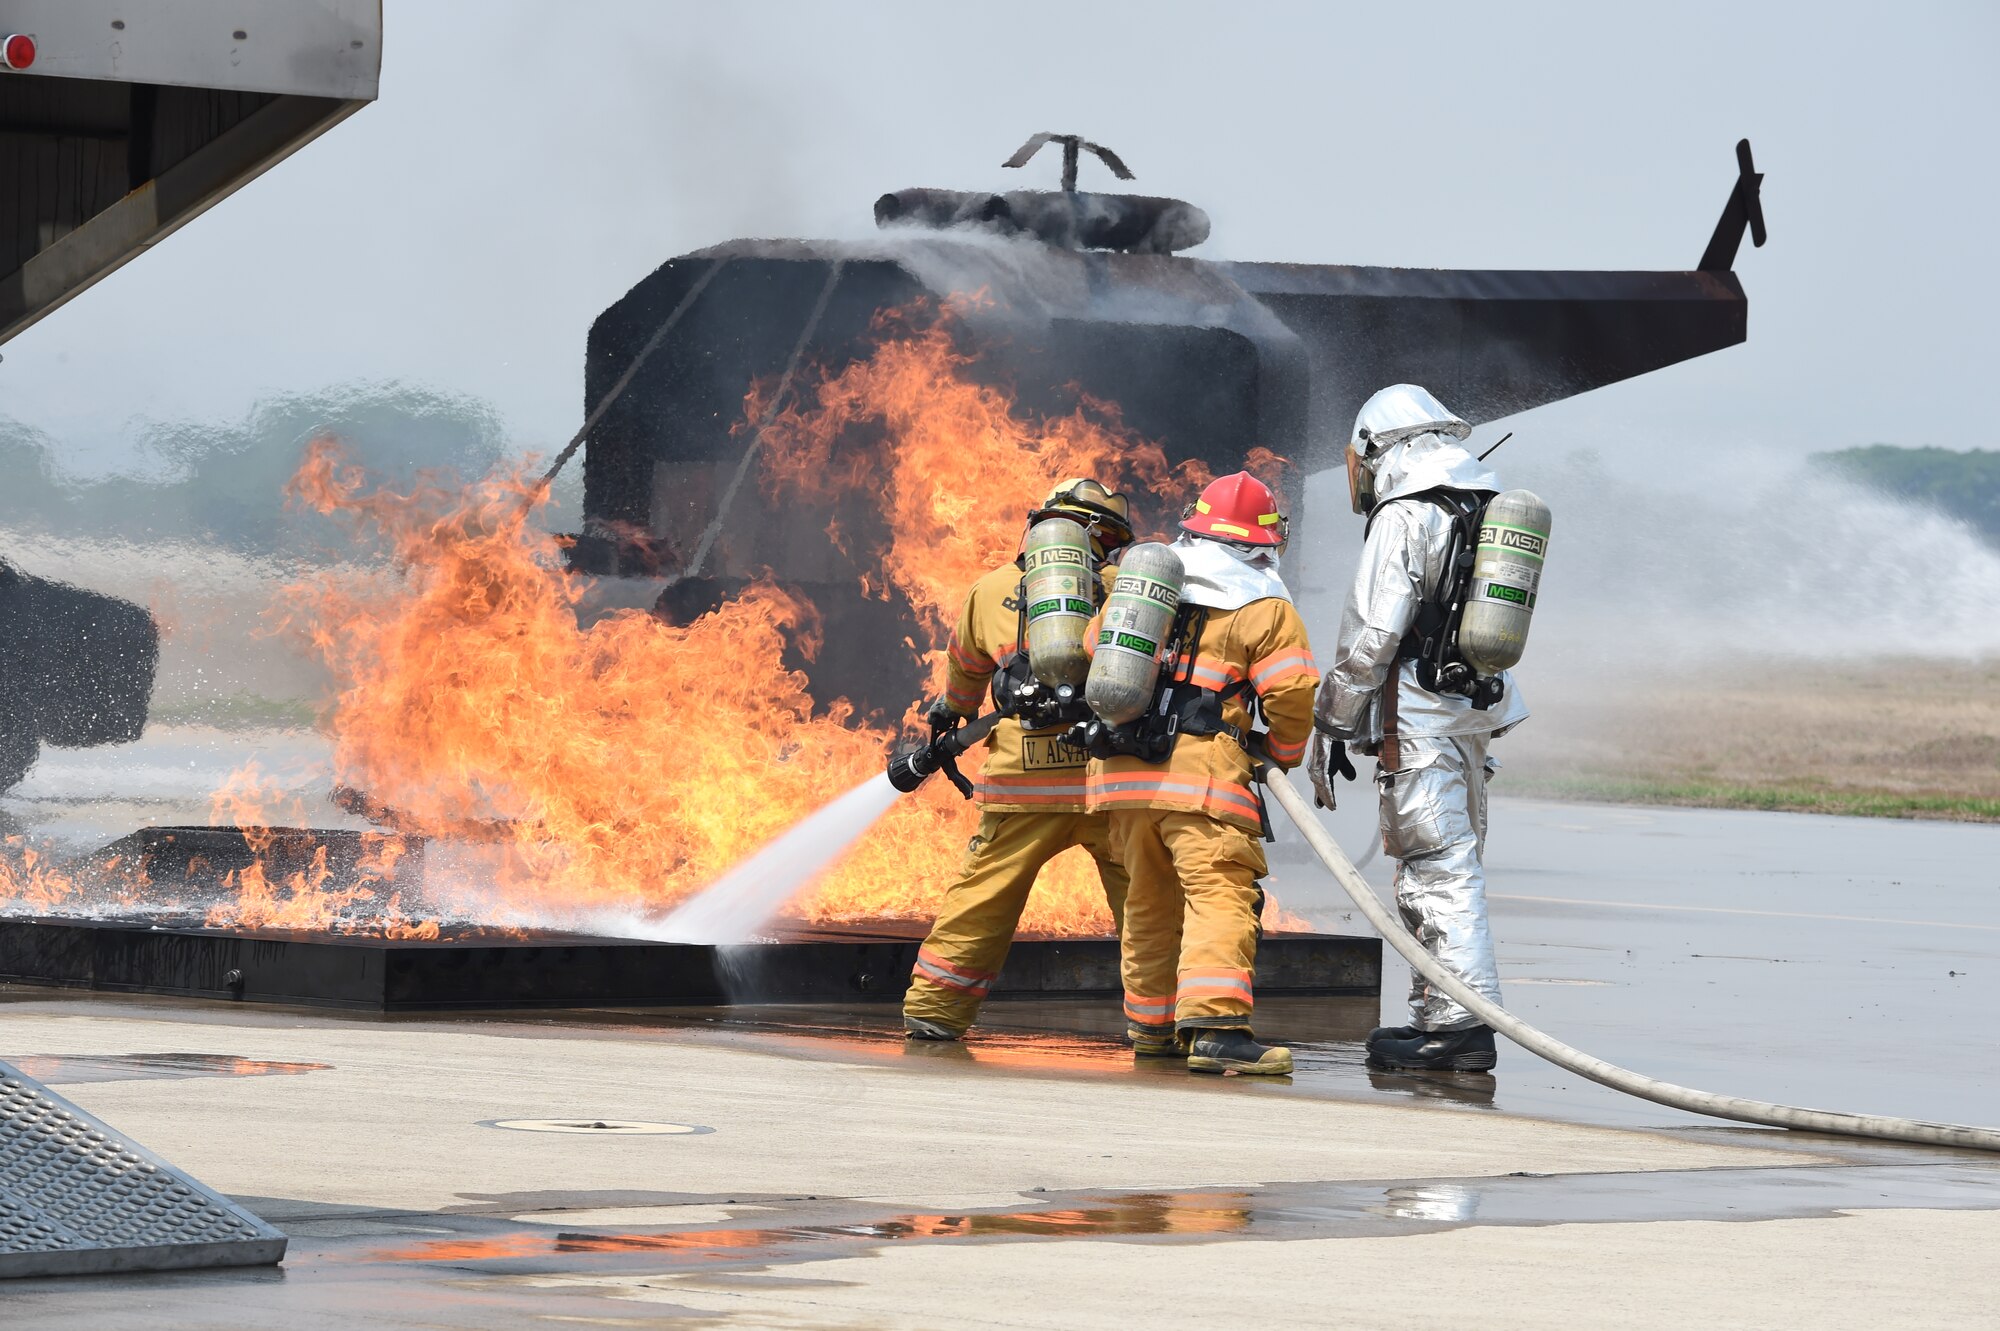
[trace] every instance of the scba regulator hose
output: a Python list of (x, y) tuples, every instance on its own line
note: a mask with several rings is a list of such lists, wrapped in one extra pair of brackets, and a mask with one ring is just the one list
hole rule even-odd
[(1870, 1115), (1859, 1115), (1795, 1107), (1700, 1091), (1657, 1080), (1587, 1055), (1541, 1032), (1480, 995), (1435, 960), (1399, 922), (1360, 875), (1285, 775), (1270, 769), (1265, 784), (1360, 911), (1400, 955), (1424, 977), (1496, 1031), (1528, 1051), (1578, 1075), (1639, 1098), (1685, 1111), (1743, 1122), (1803, 1131), (2000, 1152), (2000, 1130)]

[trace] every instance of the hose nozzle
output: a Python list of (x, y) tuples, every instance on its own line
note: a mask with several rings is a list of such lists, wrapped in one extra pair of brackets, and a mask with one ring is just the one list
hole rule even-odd
[(916, 746), (906, 751), (892, 756), (887, 766), (887, 774), (892, 786), (901, 793), (911, 793), (957, 755), (940, 753), (950, 738), (947, 734), (932, 742)]
[(931, 776), (942, 770), (964, 797), (970, 799), (973, 792), (972, 784), (957, 770), (956, 759), (987, 736), (1006, 714), (997, 710), (955, 729), (942, 732), (929, 741), (891, 757), (887, 767), (888, 780), (897, 791), (906, 794), (914, 791)]

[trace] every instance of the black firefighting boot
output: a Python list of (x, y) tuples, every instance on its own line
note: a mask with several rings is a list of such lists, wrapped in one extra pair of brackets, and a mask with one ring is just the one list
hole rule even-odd
[(1478, 1024), (1459, 1030), (1444, 1032), (1418, 1032), (1411, 1037), (1387, 1039), (1369, 1044), (1368, 1062), (1370, 1067), (1438, 1071), (1489, 1071), (1495, 1067), (1497, 1058), (1494, 1032), (1489, 1026)]
[(1239, 1027), (1213, 1029), (1196, 1029), (1189, 1032), (1192, 1038), (1188, 1046), (1188, 1067), (1190, 1071), (1210, 1073), (1235, 1072), (1256, 1075), (1290, 1075), (1295, 1068), (1289, 1048), (1265, 1045), (1256, 1041), (1250, 1030)]
[(904, 1020), (906, 1039), (916, 1041), (933, 1041), (946, 1042), (959, 1040), (963, 1033), (922, 1018), (905, 1015)]
[(1372, 1029), (1365, 1042), (1365, 1048), (1372, 1055), (1377, 1046), (1387, 1041), (1405, 1040), (1424, 1035), (1422, 1029), (1413, 1025), (1406, 1025), (1397, 1027), (1380, 1027)]

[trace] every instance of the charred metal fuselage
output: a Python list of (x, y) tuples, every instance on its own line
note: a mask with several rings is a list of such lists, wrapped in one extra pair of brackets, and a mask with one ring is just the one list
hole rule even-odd
[[(1009, 389), (1027, 412), (1067, 413), (1086, 396), (1117, 403), (1128, 426), (1164, 447), (1170, 462), (1194, 457), (1231, 471), (1258, 445), (1294, 460), (1294, 511), (1305, 472), (1336, 463), (1361, 401), (1393, 382), (1422, 382), (1473, 423), (1485, 422), (1744, 341), (1748, 302), (1731, 271), (1625, 272), (1464, 271), (1205, 261), (1169, 253), (1070, 248), (1044, 238), (1059, 231), (1011, 199), (908, 190), (878, 208), (878, 216), (954, 221), (951, 231), (904, 229), (866, 242), (736, 241), (666, 262), (602, 314), (588, 334), (585, 407), (597, 407), (636, 363), (639, 368), (587, 438), (584, 528), (571, 559), (590, 573), (681, 577), (662, 600), (668, 614), (692, 615), (765, 570), (809, 594), (826, 618), (826, 648), (811, 669), (817, 693), (899, 708), (921, 684), (914, 669), (896, 675), (889, 659), (912, 626), (903, 606), (864, 597), (860, 569), (825, 533), (836, 518), (850, 548), (865, 551), (882, 518), (865, 492), (828, 511), (771, 506), (751, 478), (731, 490), (752, 434), (739, 428), (751, 382), (776, 380), (792, 359), (833, 373), (872, 348), (877, 313), (959, 293), (984, 293), (953, 322), (972, 374)], [(1136, 496), (1143, 526), (1165, 524), (1187, 496)]]
[(137, 604), (32, 576), (0, 561), (0, 792), (19, 782), (45, 745), (80, 747), (136, 740), (145, 725), (158, 657), (159, 634), (151, 615)]

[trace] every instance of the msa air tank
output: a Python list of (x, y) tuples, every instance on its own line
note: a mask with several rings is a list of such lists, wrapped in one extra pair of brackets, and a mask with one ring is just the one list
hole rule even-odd
[(1032, 672), (1039, 682), (1051, 688), (1083, 685), (1091, 662), (1084, 645), (1088, 622), (1097, 609), (1097, 576), (1088, 535), (1081, 524), (1063, 517), (1049, 517), (1033, 525), (1027, 533), (1023, 555), (1026, 647)]
[(1178, 555), (1166, 545), (1148, 542), (1131, 546), (1121, 557), (1111, 592), (1106, 601), (1085, 688), (1085, 701), (1100, 720), (1112, 726), (1126, 725), (1142, 716), (1154, 697), (1161, 656), (1179, 605), (1185, 570)]
[(1481, 676), (1492, 676), (1515, 665), (1522, 657), (1538, 593), (1551, 525), (1551, 511), (1534, 493), (1524, 490), (1509, 490), (1490, 500), (1480, 521), (1477, 550), (1457, 639), (1458, 655)]

